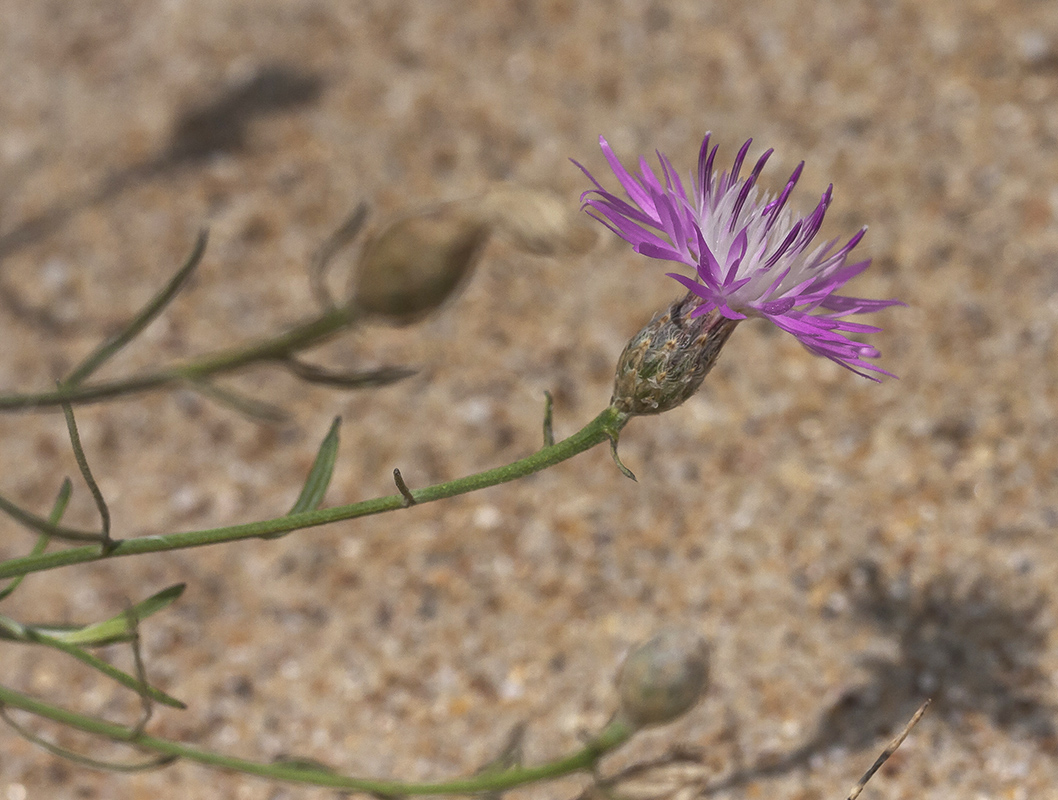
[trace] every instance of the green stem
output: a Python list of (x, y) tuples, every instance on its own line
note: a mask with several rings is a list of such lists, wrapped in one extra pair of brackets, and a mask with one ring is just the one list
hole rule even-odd
[(0, 704), (25, 711), (82, 731), (126, 743), (161, 754), (270, 779), (363, 792), (379, 796), (465, 794), (500, 791), (534, 782), (553, 779), (593, 768), (602, 756), (628, 741), (636, 731), (619, 721), (611, 722), (600, 734), (574, 753), (545, 764), (528, 767), (517, 767), (449, 781), (412, 783), (345, 776), (322, 769), (283, 763), (262, 763), (216, 753), (145, 734), (123, 726), (48, 704), (0, 685)]
[(320, 343), (349, 326), (358, 317), (358, 312), (348, 307), (330, 309), (318, 317), (274, 337), (249, 346), (220, 352), (174, 368), (169, 371), (176, 379), (195, 380), (220, 372), (239, 368), (257, 361), (283, 358), (295, 352)]
[(100, 401), (111, 398), (165, 387), (189, 381), (198, 381), (215, 374), (232, 371), (256, 362), (286, 358), (296, 352), (321, 343), (351, 325), (357, 317), (357, 312), (350, 307), (328, 309), (318, 317), (276, 336), (242, 347), (222, 351), (151, 373), (108, 382), (62, 386), (56, 391), (28, 394), (0, 395), (0, 411), (50, 407), (58, 407), (65, 401), (73, 405)]
[[(111, 541), (109, 551), (97, 544), (11, 559), (0, 563), (0, 579), (110, 558), (205, 546), (277, 534), (400, 509), (408, 505), (404, 495), (396, 494), (331, 508), (314, 510), (261, 521), (219, 528)], [(509, 464), (450, 481), (411, 491), (416, 505), (447, 498), (512, 481), (555, 465), (606, 441), (615, 439), (630, 417), (609, 406), (579, 431), (559, 442)]]

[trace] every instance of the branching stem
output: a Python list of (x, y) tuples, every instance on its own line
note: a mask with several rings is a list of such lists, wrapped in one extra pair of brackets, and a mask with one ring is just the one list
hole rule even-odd
[(529, 783), (557, 778), (577, 772), (590, 770), (604, 755), (628, 741), (636, 731), (622, 723), (614, 721), (575, 752), (547, 763), (528, 767), (517, 766), (498, 772), (489, 771), (475, 776), (445, 781), (416, 783), (345, 776), (321, 768), (289, 763), (263, 763), (207, 751), (177, 742), (148, 735), (131, 728), (49, 704), (0, 685), (0, 707), (19, 709), (82, 731), (132, 745), (161, 755), (276, 780), (363, 792), (379, 796), (470, 794), (501, 791)]
[(267, 361), (284, 360), (303, 350), (321, 343), (352, 325), (358, 317), (358, 312), (350, 306), (339, 308), (330, 308), (315, 318), (273, 337), (244, 346), (214, 353), (154, 372), (108, 382), (90, 383), (77, 383), (66, 385), (55, 391), (32, 394), (0, 395), (0, 412), (36, 408), (58, 407), (65, 401), (73, 405), (95, 402), (126, 395), (169, 387), (188, 382), (199, 382), (208, 377), (233, 371), (255, 363)]
[[(109, 550), (99, 545), (75, 547), (53, 552), (35, 554), (0, 562), (0, 579), (7, 578), (111, 558), (213, 545), (257, 537), (264, 537), (404, 508), (408, 504), (405, 496), (397, 494), (330, 508), (311, 510), (266, 520), (212, 529), (140, 537), (113, 541)], [(609, 406), (579, 431), (559, 442), (509, 464), (453, 480), (410, 491), (416, 505), (447, 498), (512, 481), (553, 466), (617, 436), (630, 417)]]

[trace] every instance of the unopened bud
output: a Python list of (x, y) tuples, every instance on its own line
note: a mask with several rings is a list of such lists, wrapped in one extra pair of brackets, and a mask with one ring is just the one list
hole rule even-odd
[(631, 652), (624, 662), (618, 681), (619, 706), (617, 719), (637, 728), (671, 722), (691, 710), (698, 702), (707, 687), (709, 664), (708, 648), (703, 638), (689, 631), (669, 630), (657, 635)]
[(548, 256), (585, 253), (595, 244), (597, 237), (595, 229), (584, 224), (580, 216), (564, 202), (551, 193), (514, 184), (501, 184), (491, 189), (478, 201), (483, 216), (495, 225), (496, 229), (512, 246), (529, 253)]
[(695, 295), (689, 293), (685, 298), (675, 303), (665, 312), (657, 315), (628, 344), (619, 359), (611, 405), (618, 410), (633, 415), (662, 413), (678, 406), (695, 394), (716, 361), (722, 347), (739, 321), (726, 318), (715, 310), (691, 319), (690, 313), (699, 301)]
[(399, 324), (411, 323), (437, 308), (461, 286), (477, 263), (491, 231), (491, 224), (478, 213), (467, 209), (463, 203), (451, 202), (430, 210), (409, 215), (390, 224), (366, 244), (361, 254), (352, 293), (354, 305), (362, 311), (383, 317)]

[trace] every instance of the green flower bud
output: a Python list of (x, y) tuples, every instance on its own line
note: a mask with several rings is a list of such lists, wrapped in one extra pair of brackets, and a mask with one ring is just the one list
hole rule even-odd
[(465, 203), (452, 202), (399, 219), (384, 229), (366, 244), (361, 254), (353, 288), (353, 303), (359, 309), (398, 324), (407, 324), (416, 321), (438, 307), (464, 283), (478, 261), (492, 229), (491, 224), (477, 213), (467, 209)]
[(739, 321), (726, 318), (715, 310), (692, 318), (691, 313), (700, 301), (690, 293), (665, 312), (657, 315), (628, 344), (619, 359), (611, 405), (618, 410), (633, 415), (662, 413), (678, 406), (695, 394), (716, 361), (722, 347)]
[(685, 714), (695, 706), (704, 692), (708, 681), (709, 659), (707, 645), (700, 636), (686, 630), (667, 630), (657, 635), (631, 652), (624, 662), (618, 680), (619, 704), (617, 719), (635, 728), (668, 723)]

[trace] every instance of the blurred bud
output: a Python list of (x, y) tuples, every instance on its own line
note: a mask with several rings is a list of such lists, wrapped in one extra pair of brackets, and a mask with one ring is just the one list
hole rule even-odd
[(722, 347), (739, 321), (725, 318), (716, 309), (693, 319), (689, 314), (700, 301), (690, 292), (686, 297), (672, 305), (666, 312), (659, 314), (630, 341), (619, 359), (611, 405), (618, 410), (633, 415), (662, 413), (678, 406), (695, 394), (716, 361)]
[(637, 728), (671, 722), (689, 711), (696, 705), (706, 688), (708, 680), (709, 660), (707, 645), (700, 636), (685, 630), (667, 630), (657, 635), (631, 652), (624, 662), (618, 679), (619, 707), (616, 719)]
[(362, 311), (383, 317), (398, 324), (407, 324), (416, 321), (438, 307), (461, 286), (476, 265), (491, 232), (492, 225), (479, 214), (467, 209), (464, 203), (452, 202), (396, 220), (370, 240), (361, 253), (353, 287), (353, 304)]
[(569, 254), (583, 254), (592, 248), (598, 238), (595, 229), (582, 223), (579, 215), (564, 202), (549, 192), (531, 189), (515, 184), (502, 184), (493, 188), (478, 200), (482, 216), (490, 221), (512, 246), (532, 254), (549, 256)]

